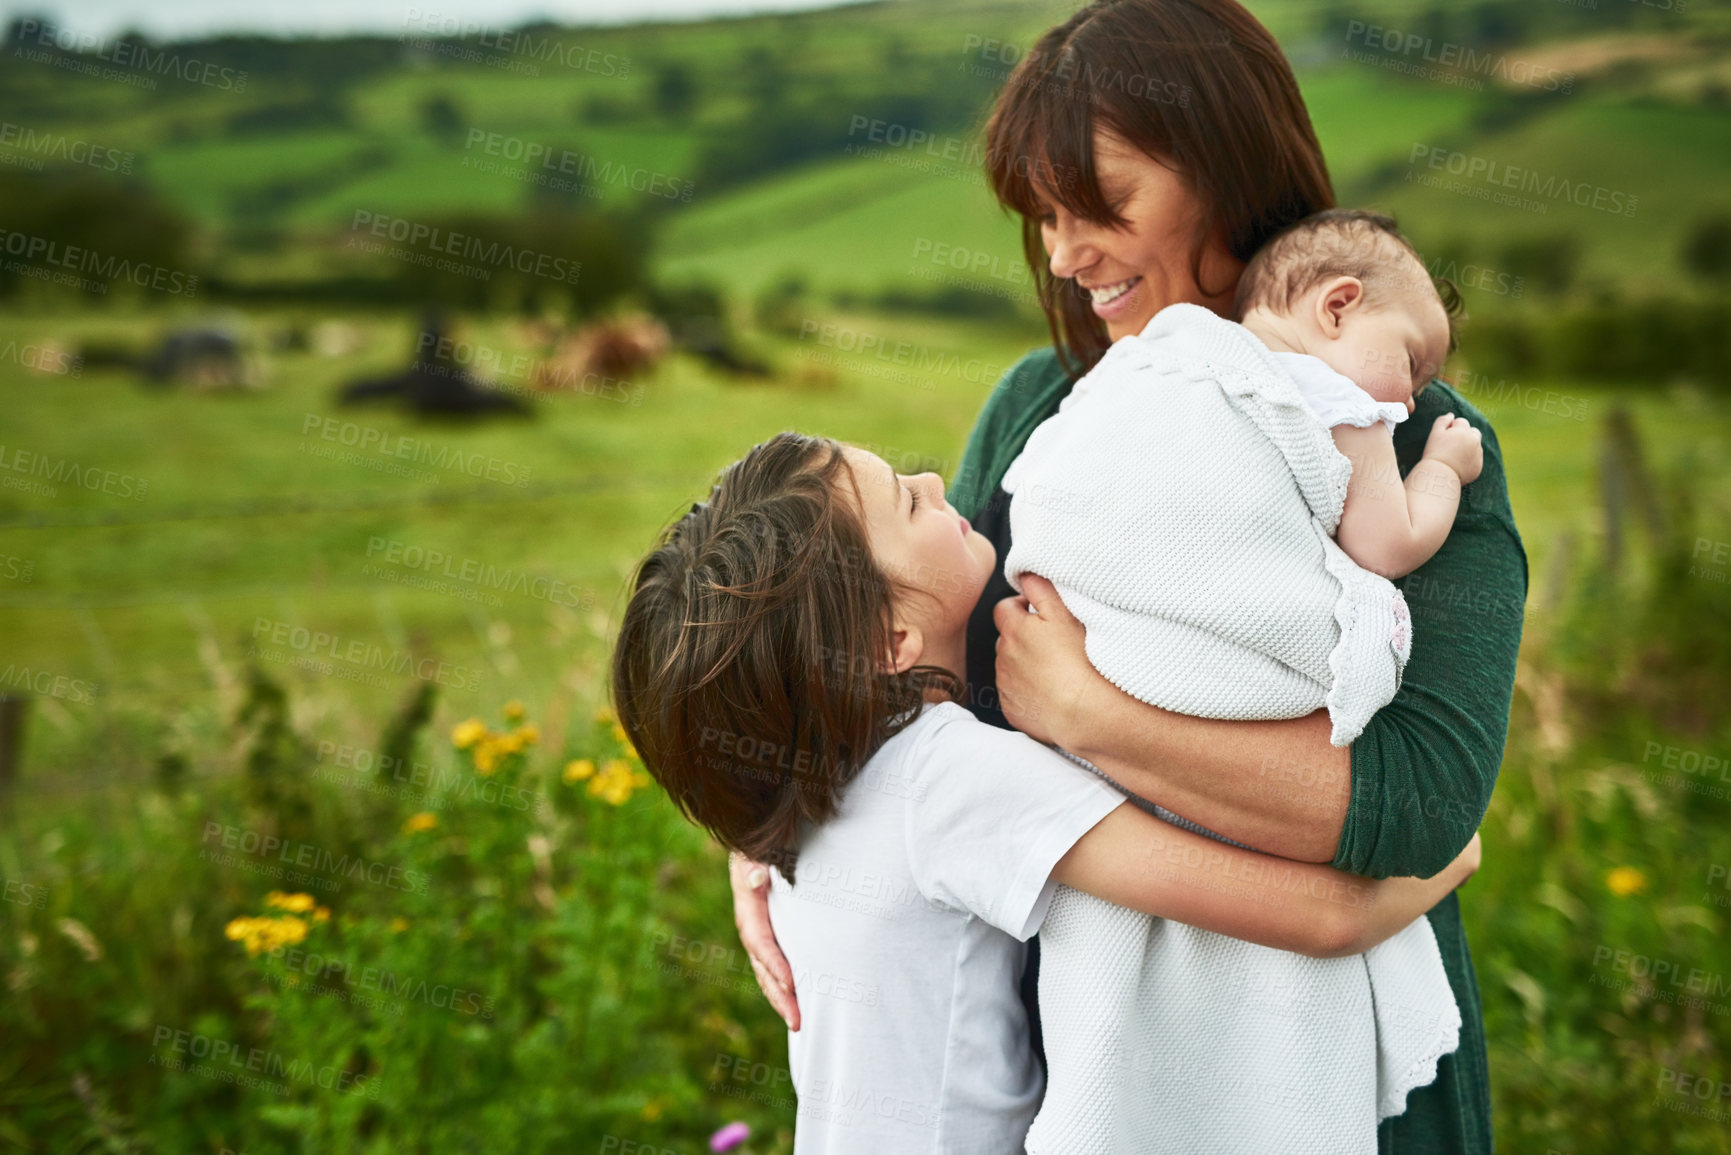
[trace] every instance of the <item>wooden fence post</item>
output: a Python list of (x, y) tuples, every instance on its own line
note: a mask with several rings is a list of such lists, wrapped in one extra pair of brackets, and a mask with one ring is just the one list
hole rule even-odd
[(27, 708), (28, 696), (0, 693), (0, 794), (8, 793), (15, 784), (22, 748), (22, 740)]

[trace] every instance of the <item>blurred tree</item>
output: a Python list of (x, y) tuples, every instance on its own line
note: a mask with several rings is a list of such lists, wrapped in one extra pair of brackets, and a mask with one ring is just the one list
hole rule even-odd
[(6, 21), (4, 40), (0, 42), (0, 46), (17, 46), (27, 38), (26, 33), (27, 29), (40, 27), (52, 21), (44, 14), (17, 14)]
[(1722, 283), (1731, 282), (1731, 214), (1717, 214), (1700, 219), (1685, 236), (1681, 250), (1682, 263), (1691, 274), (1703, 280)]
[(422, 127), (430, 135), (447, 144), (454, 143), (464, 128), (466, 121), (461, 109), (447, 93), (437, 91), (421, 101), (418, 112)]
[(521, 216), (503, 216), (468, 213), (433, 222), (439, 229), (465, 238), (456, 259), (435, 269), (407, 263), (396, 274), (397, 291), (406, 298), (477, 310), (500, 309), (533, 314), (552, 309), (569, 309), (581, 317), (602, 311), (618, 298), (642, 288), (646, 281), (651, 226), (642, 212), (601, 212), (540, 202)]
[(581, 123), (604, 125), (624, 123), (637, 119), (641, 114), (640, 109), (624, 100), (609, 96), (592, 94), (574, 102), (573, 110), (575, 119)]
[(673, 63), (660, 66), (656, 71), (653, 88), (654, 109), (661, 115), (675, 121), (688, 120), (694, 110), (699, 95), (697, 82), (689, 67), (682, 63)]
[(766, 108), (777, 104), (785, 98), (789, 85), (790, 72), (784, 55), (762, 45), (753, 45), (742, 54), (739, 73), (743, 78), (744, 89), (748, 98), (755, 107)]
[(224, 125), (229, 135), (269, 134), (325, 127), (347, 127), (353, 122), (345, 93), (340, 90), (317, 90), (245, 108), (227, 117)]
[(1580, 263), (1580, 243), (1578, 237), (1571, 233), (1522, 237), (1509, 242), (1503, 247), (1501, 255), (1504, 271), (1523, 278), (1539, 291), (1552, 294), (1563, 294), (1573, 286)]

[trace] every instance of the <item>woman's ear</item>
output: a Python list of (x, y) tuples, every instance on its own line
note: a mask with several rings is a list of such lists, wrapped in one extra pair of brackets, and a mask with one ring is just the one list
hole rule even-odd
[(1348, 275), (1342, 275), (1331, 279), (1323, 284), (1315, 299), (1316, 321), (1323, 333), (1331, 339), (1339, 337), (1341, 327), (1347, 315), (1363, 305), (1365, 287), (1359, 278)]
[(917, 627), (897, 623), (892, 632), (889, 651), (883, 664), (885, 672), (901, 673), (915, 666), (923, 655), (924, 645), (923, 633)]

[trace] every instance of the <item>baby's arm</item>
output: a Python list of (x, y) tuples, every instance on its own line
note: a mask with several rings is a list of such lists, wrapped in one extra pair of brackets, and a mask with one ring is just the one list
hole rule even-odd
[(1477, 834), (1455, 861), (1431, 879), (1393, 878), (1375, 881), (1317, 865), (1292, 862), (1225, 844), (1168, 824), (1127, 803), (1116, 808), (1083, 836), (1054, 867), (1052, 877), (1068, 886), (1125, 907), (1261, 945), (1321, 958), (1358, 954), (1393, 936), (1441, 901), (1479, 868), (1480, 846)]
[(1393, 580), (1417, 569), (1440, 549), (1454, 522), (1462, 486), (1478, 478), (1483, 460), (1481, 433), (1464, 419), (1445, 413), (1434, 422), (1422, 459), (1401, 482), (1390, 429), (1380, 420), (1365, 429), (1342, 424), (1331, 430), (1337, 449), (1352, 462), (1352, 473), (1336, 542), (1359, 566)]

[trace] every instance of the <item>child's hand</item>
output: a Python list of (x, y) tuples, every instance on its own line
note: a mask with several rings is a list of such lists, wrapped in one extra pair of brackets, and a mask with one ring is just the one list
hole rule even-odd
[(1463, 484), (1472, 482), (1480, 475), (1483, 465), (1482, 433), (1463, 418), (1444, 413), (1433, 424), (1423, 456), (1429, 459), (1435, 459), (1451, 467), (1457, 474)]

